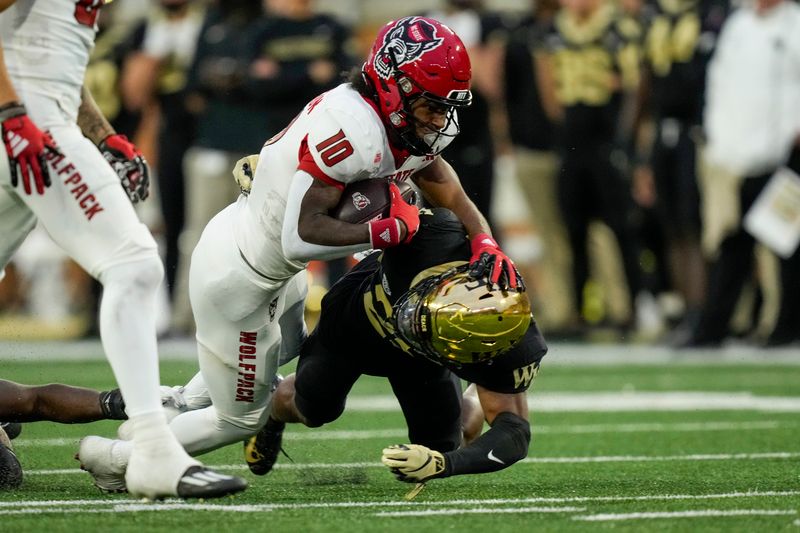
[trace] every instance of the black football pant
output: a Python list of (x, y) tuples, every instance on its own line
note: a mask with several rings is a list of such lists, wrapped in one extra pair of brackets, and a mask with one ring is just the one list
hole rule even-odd
[(304, 344), (297, 367), (295, 386), (295, 402), (298, 409), (311, 425), (320, 425), (335, 420), (343, 413), (347, 396), (357, 379), (363, 374), (387, 377), (403, 412), (408, 428), (409, 443), (420, 444), (442, 452), (457, 449), (462, 442), (461, 411), (461, 388), (459, 378), (447, 369), (405, 355), (393, 356), (393, 350), (388, 347), (370, 354), (370, 358), (361, 360), (346, 350), (330, 350), (323, 345), (315, 330)]
[(567, 150), (562, 155), (562, 166), (558, 181), (558, 198), (573, 256), (572, 274), (576, 309), (580, 312), (583, 308), (583, 288), (589, 277), (588, 238), (588, 228), (591, 221), (597, 219), (606, 223), (616, 236), (622, 256), (623, 264), (631, 298), (639, 292), (641, 285), (638, 242), (629, 217), (632, 211), (632, 201), (628, 185), (611, 162), (611, 145), (597, 145), (579, 150)]

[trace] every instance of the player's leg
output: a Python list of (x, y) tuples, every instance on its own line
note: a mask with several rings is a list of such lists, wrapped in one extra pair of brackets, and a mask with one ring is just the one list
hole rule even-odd
[(352, 354), (330, 352), (320, 341), (316, 333), (312, 333), (302, 347), (296, 373), (289, 375), (278, 384), (272, 398), (269, 418), (263, 428), (254, 436), (244, 443), (245, 459), (252, 473), (265, 476), (273, 467), (281, 450), (282, 436), (286, 424), (299, 422), (309, 427), (317, 427), (337, 419), (344, 410), (347, 395), (361, 372)]
[(0, 157), (0, 281), (5, 277), (4, 269), (36, 224), (36, 217), (29, 207), (24, 203), (10, 184), (10, 173), (7, 157)]
[(221, 212), (208, 224), (193, 254), (190, 275), (190, 298), (197, 328), (198, 351), (200, 368), (212, 405), (204, 409), (180, 414), (171, 423), (172, 430), (190, 453), (199, 453), (241, 440), (257, 432), (266, 420), (266, 409), (271, 393), (271, 384), (277, 370), (281, 341), (279, 319), (285, 307), (286, 284), (267, 283), (242, 260), (237, 246), (230, 237), (235, 211), (230, 208)]
[[(145, 226), (139, 221), (116, 176), (94, 145), (80, 133), (74, 123), (51, 126), (51, 132), (64, 155), (51, 158), (50, 167), (55, 179), (45, 195), (25, 197), (23, 201), (31, 208), (50, 235), (73, 259), (103, 284), (104, 291), (100, 312), (101, 336), (105, 352), (126, 402), (126, 406), (134, 427), (134, 449), (128, 474), (134, 473), (136, 479), (127, 486), (132, 493), (155, 497), (185, 494), (194, 496), (198, 492), (181, 489), (183, 475), (191, 469), (195, 473), (200, 464), (188, 456), (170, 432), (160, 405), (155, 320), (155, 295), (164, 272), (154, 242)], [(205, 497), (222, 496), (234, 485), (226, 480), (204, 484)], [(56, 105), (43, 98), (37, 105)]]
[(579, 316), (582, 316), (584, 287), (589, 277), (589, 260), (587, 248), (588, 234), (588, 226), (591, 219), (591, 208), (589, 204), (594, 192), (587, 192), (587, 185), (586, 172), (581, 163), (578, 156), (566, 152), (563, 158), (559, 175), (557, 192), (559, 208), (562, 216), (572, 257), (572, 295), (574, 299), (574, 306)]
[(484, 412), (477, 394), (477, 386), (472, 382), (464, 391), (462, 397), (462, 409), (461, 420), (464, 444), (467, 445), (481, 435), (483, 429), (485, 416)]
[(0, 420), (17, 422), (50, 421), (62, 423), (82, 423), (105, 419), (126, 420), (123, 398), (118, 390), (100, 392), (90, 389), (59, 384), (51, 384), (40, 386), (28, 386), (0, 379)]
[[(285, 418), (279, 418), (271, 413), (267, 420), (257, 433), (243, 442), (245, 459), (251, 472), (257, 475), (264, 475), (272, 469), (282, 448), (281, 444), (286, 422), (298, 422), (303, 421), (292, 400), (294, 388), (294, 375), (292, 375), (282, 391), (280, 400), (276, 397), (278, 389), (285, 379), (277, 373), (271, 386), (273, 394), (271, 401), (272, 410), (279, 409)], [(299, 356), (302, 346), (308, 335), (304, 316), (307, 291), (307, 272), (303, 271), (293, 277), (286, 286), (284, 310), (279, 319), (282, 339), (279, 364), (284, 364)], [(288, 395), (291, 390), (292, 397)]]
[(287, 283), (285, 295), (285, 306), (283, 312), (278, 319), (282, 338), (280, 365), (287, 363), (298, 356), (302, 345), (308, 336), (308, 332), (305, 320), (305, 303), (308, 292), (308, 273), (304, 270), (296, 275)]
[(399, 372), (393, 372), (388, 379), (403, 411), (408, 427), (408, 435), (411, 443), (423, 445), (435, 450), (443, 452), (457, 449), (462, 443), (462, 419), (461, 414), (462, 396), (459, 378), (449, 370), (421, 362), (409, 360), (407, 367)]

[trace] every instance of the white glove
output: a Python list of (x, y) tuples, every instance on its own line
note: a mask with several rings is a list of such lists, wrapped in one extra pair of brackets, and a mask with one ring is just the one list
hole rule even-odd
[(383, 449), (382, 458), (382, 463), (388, 467), (398, 480), (411, 483), (423, 482), (436, 477), (444, 477), (445, 467), (445, 458), (441, 453), (421, 445), (410, 444), (404, 445), (400, 444), (388, 447)]
[(242, 158), (235, 163), (232, 173), (241, 191), (245, 196), (249, 195), (252, 185), (259, 159), (259, 154), (254, 154)]
[(161, 385), (160, 388), (160, 394), (162, 406), (166, 408), (173, 408), (182, 411), (186, 410), (187, 402), (183, 394), (185, 389), (183, 386), (175, 386), (173, 387)]

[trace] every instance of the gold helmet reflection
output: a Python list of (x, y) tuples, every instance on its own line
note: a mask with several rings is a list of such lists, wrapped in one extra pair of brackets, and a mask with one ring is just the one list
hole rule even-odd
[(447, 361), (469, 364), (489, 360), (507, 351), (523, 337), (531, 323), (531, 309), (527, 294), (523, 291), (512, 290), (504, 291), (492, 286), (486, 278), (475, 279), (468, 276), (468, 265), (464, 264), (437, 276), (430, 276), (414, 286), (394, 304), (394, 315), (399, 335), (420, 354), (440, 364)]

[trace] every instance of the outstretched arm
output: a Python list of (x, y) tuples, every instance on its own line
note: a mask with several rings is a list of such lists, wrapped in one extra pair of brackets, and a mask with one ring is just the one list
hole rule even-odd
[(59, 384), (51, 384), (40, 386), (28, 386), (9, 381), (0, 380), (0, 420), (11, 422), (51, 421), (62, 423), (83, 423), (106, 419), (122, 420), (127, 418), (122, 397), (118, 389), (102, 392), (80, 387), (75, 387)]
[(486, 420), (492, 428), (469, 444), (457, 450), (441, 453), (423, 446), (410, 444), (392, 446), (383, 450), (382, 462), (392, 471), (399, 480), (409, 482), (424, 482), (430, 479), (448, 477), (456, 475), (492, 472), (506, 468), (527, 456), (531, 436), (529, 424), (526, 392), (507, 394), (496, 393), (478, 386), (478, 396)]
[(472, 201), (468, 197), (462, 187), (455, 170), (439, 155), (430, 165), (416, 173), (413, 178), (427, 200), (437, 207), (444, 207), (454, 212), (466, 229), (471, 241), (472, 256), (470, 260), (472, 276), (477, 278), (487, 275), (492, 283), (496, 283), (502, 287), (517, 288), (519, 275), (512, 261), (500, 249), (493, 237), (488, 223)]
[[(461, 221), (470, 237), (474, 237), (479, 234), (486, 234), (491, 235), (491, 230), (486, 219), (466, 194), (454, 169), (441, 156), (437, 156), (431, 164), (415, 174), (413, 180), (420, 188), (427, 201), (437, 207), (444, 207), (452, 211)], [(485, 178), (490, 180), (490, 175)]]

